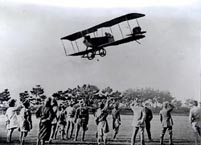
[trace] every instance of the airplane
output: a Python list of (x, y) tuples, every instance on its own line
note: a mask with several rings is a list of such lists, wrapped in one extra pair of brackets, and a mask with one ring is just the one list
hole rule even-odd
[[(87, 29), (72, 34), (61, 38), (62, 41), (67, 40), (71, 41), (71, 45), (75, 51), (75, 49), (74, 45), (76, 45), (78, 52), (72, 53), (67, 55), (67, 52), (64, 43), (62, 42), (66, 56), (80, 56), (83, 58), (87, 58), (90, 60), (94, 59), (96, 55), (100, 55), (102, 57), (106, 56), (106, 52), (105, 47), (113, 46), (122, 44), (127, 43), (131, 41), (135, 41), (140, 44), (141, 43), (137, 40), (144, 38), (145, 37), (144, 33), (146, 33), (146, 31), (142, 31), (137, 20), (137, 18), (143, 17), (145, 16), (144, 14), (136, 13), (130, 13), (113, 19), (102, 23)], [(113, 35), (112, 26), (115, 26), (113, 25), (118, 25), (121, 33), (123, 38), (119, 40), (115, 40)], [(123, 35), (122, 30), (119, 24), (127, 20), (128, 26), (130, 29), (130, 34), (127, 34), (125, 38)], [(78, 46), (76, 40), (81, 38), (83, 37), (84, 39), (83, 43), (86, 47), (85, 51), (80, 51)], [(104, 36), (96, 36), (98, 30), (103, 28), (110, 28), (111, 33), (107, 32), (106, 31)], [(129, 23), (129, 21), (133, 19), (136, 19), (137, 25), (139, 26), (135, 26), (132, 30)], [(94, 37), (91, 37), (90, 34), (94, 33)], [(73, 42), (75, 43), (73, 46)]]

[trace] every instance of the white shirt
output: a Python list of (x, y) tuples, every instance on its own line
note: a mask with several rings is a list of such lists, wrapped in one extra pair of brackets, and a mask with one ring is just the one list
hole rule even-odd
[(7, 110), (5, 115), (6, 115), (7, 120), (9, 120), (9, 124), (7, 125), (7, 129), (15, 128), (19, 127), (18, 121), (17, 118), (17, 114), (16, 113), (17, 107), (9, 107)]

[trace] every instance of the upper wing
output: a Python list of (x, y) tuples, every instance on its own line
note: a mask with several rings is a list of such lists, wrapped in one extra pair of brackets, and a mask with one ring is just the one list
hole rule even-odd
[(129, 13), (131, 14), (127, 14), (113, 19), (100, 24), (95, 26), (82, 31), (77, 32), (67, 36), (61, 38), (61, 40), (66, 39), (72, 41), (73, 41), (82, 37), (86, 35), (87, 34), (92, 33), (96, 31), (100, 28), (105, 27), (110, 27), (114, 25), (122, 22), (125, 21), (138, 18), (145, 16), (144, 14), (136, 13)]
[(72, 34), (61, 38), (61, 40), (66, 39), (72, 41), (73, 41), (82, 37), (86, 35), (87, 34), (92, 33), (98, 30), (97, 29), (96, 27), (93, 27), (79, 32), (77, 32)]
[(119, 40), (109, 43), (108, 43), (101, 45), (97, 46), (100, 48), (104, 47), (117, 45), (125, 43), (132, 41), (138, 40), (143, 38), (146, 36), (144, 35), (135, 35), (137, 36), (132, 36)]
[(100, 28), (101, 27), (110, 27), (114, 25), (122, 22), (125, 21), (138, 18), (145, 16), (144, 14), (136, 13), (129, 13), (131, 14), (127, 14), (113, 19), (105, 22), (98, 25), (96, 25)]

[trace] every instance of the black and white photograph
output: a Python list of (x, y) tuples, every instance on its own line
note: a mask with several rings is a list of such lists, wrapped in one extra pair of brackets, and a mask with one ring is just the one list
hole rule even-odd
[(201, 13), (201, 0), (195, 0), (72, 0), (0, 0), (0, 145), (109, 145), (201, 145)]

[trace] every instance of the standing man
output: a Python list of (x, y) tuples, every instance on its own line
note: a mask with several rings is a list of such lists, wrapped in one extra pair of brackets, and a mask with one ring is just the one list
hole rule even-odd
[(87, 107), (85, 102), (83, 99), (81, 102), (80, 100), (80, 104), (79, 108), (77, 108), (75, 116), (76, 129), (75, 138), (74, 140), (77, 141), (77, 139), (80, 128), (82, 128), (83, 132), (82, 131), (82, 136), (81, 141), (84, 141), (85, 135), (85, 133), (88, 129), (87, 125), (88, 125), (89, 118), (89, 114), (88, 107)]
[(146, 119), (145, 118), (146, 129), (149, 141), (152, 141), (151, 133), (150, 128), (151, 130), (151, 124), (150, 123), (153, 117), (153, 115), (151, 109), (148, 107), (150, 107), (150, 103), (145, 103), (145, 107)]
[(70, 100), (69, 105), (66, 109), (67, 119), (67, 124), (66, 137), (68, 140), (68, 133), (70, 129), (71, 126), (70, 137), (71, 138), (72, 138), (73, 130), (74, 130), (74, 126), (75, 114), (76, 110), (75, 109), (72, 100), (71, 102)]
[(52, 99), (53, 98), (49, 97), (45, 99), (44, 105), (39, 108), (38, 109), (36, 113), (37, 117), (40, 117), (39, 127), (38, 138), (37, 145), (44, 145), (45, 143), (45, 141), (49, 140), (51, 133), (51, 123), (53, 119), (54, 113), (52, 107)]
[(140, 132), (141, 138), (140, 136), (141, 141), (141, 145), (145, 145), (144, 138), (144, 131), (145, 123), (146, 115), (144, 107), (142, 105), (142, 101), (140, 100), (135, 100), (134, 102), (130, 104), (130, 108), (132, 109), (134, 115), (133, 117), (133, 121), (132, 125), (134, 128), (133, 127), (133, 132), (131, 140), (131, 145), (135, 145), (136, 135), (137, 137), (138, 130), (140, 130)]
[(112, 111), (112, 125), (114, 132), (113, 140), (114, 139), (116, 139), (116, 135), (118, 134), (120, 125), (121, 125), (121, 121), (120, 112), (117, 102), (116, 104), (115, 102), (114, 107)]
[(107, 134), (109, 131), (109, 126), (107, 121), (108, 111), (109, 103), (110, 99), (108, 97), (107, 100), (105, 104), (101, 103), (103, 102), (99, 103), (99, 107), (96, 112), (95, 115), (95, 121), (97, 125), (97, 141), (98, 145), (102, 144), (101, 143), (102, 138), (104, 142), (104, 145), (106, 145), (107, 141)]
[(173, 124), (173, 120), (171, 116), (171, 113), (174, 108), (175, 107), (171, 104), (167, 102), (164, 102), (163, 105), (163, 107), (159, 114), (160, 115), (160, 119), (162, 126), (162, 132), (160, 138), (160, 145), (163, 145), (163, 142), (164, 136), (166, 132), (167, 129), (169, 133), (169, 145), (173, 145), (172, 136), (173, 136), (172, 129)]
[(198, 106), (198, 102), (196, 101), (193, 102), (193, 107), (191, 108), (189, 116), (189, 120), (192, 126), (195, 136), (195, 145), (198, 145), (199, 139), (201, 142), (201, 107)]

